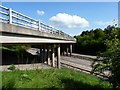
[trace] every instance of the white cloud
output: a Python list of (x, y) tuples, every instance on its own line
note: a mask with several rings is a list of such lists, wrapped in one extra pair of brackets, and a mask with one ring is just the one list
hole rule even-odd
[(84, 18), (79, 17), (81, 16), (72, 15), (74, 16), (64, 13), (58, 13), (57, 15), (50, 18), (49, 20), (51, 21), (57, 26), (64, 28), (75, 28), (73, 29), (78, 28), (82, 28), (89, 27), (89, 22)]
[(43, 15), (46, 13), (43, 11), (37, 10), (37, 14), (42, 16)]
[(109, 21), (103, 22), (105, 21), (98, 21), (94, 23), (101, 26), (105, 26), (118, 24), (118, 20), (112, 20), (114, 21)]

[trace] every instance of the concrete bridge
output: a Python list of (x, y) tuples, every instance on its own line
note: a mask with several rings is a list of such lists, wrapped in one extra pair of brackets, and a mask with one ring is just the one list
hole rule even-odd
[[(1, 36), (0, 34), (1, 43), (3, 46), (6, 45), (39, 45), (41, 55), (40, 56), (40, 60), (44, 63), (46, 60), (47, 62), (47, 64), (52, 65), (54, 68), (55, 66), (55, 61), (54, 56), (55, 58), (55, 52), (57, 52), (57, 67), (60, 68), (60, 54), (63, 54), (64, 56), (65, 52), (67, 56), (69, 53), (71, 57), (72, 53), (72, 44), (77, 42), (76, 41), (73, 37), (65, 33), (60, 30), (58, 30), (53, 27), (49, 25), (47, 25), (39, 21), (24, 15), (15, 11), (10, 8), (10, 9), (3, 6), (0, 6), (0, 15), (1, 13), (0, 20), (0, 30)], [(50, 61), (50, 56), (52, 56), (51, 60)]]

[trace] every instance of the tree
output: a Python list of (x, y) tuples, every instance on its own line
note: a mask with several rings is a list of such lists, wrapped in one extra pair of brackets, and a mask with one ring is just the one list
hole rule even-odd
[(102, 29), (95, 29), (94, 32), (95, 37), (94, 35), (95, 39), (100, 39), (98, 38), (104, 37), (104, 33)]
[(114, 87), (118, 87), (119, 86), (120, 88), (120, 40), (115, 38), (115, 39), (110, 40), (106, 40), (107, 50), (99, 55), (98, 54), (97, 60), (101, 60), (100, 61), (96, 61), (92, 64), (93, 70), (90, 72), (93, 74), (104, 74), (105, 71), (110, 71), (110, 76), (108, 76), (109, 81), (113, 84)]
[(75, 37), (77, 41), (77, 43), (76, 47), (77, 45), (76, 52), (79, 53), (90, 54), (95, 55), (101, 52), (104, 52), (105, 51), (107, 46), (105, 45), (105, 41), (106, 39), (111, 40), (115, 37), (116, 34), (117, 36), (116, 38), (120, 40), (120, 28), (114, 26), (110, 26), (110, 24), (108, 27), (103, 30), (103, 29), (98, 28), (94, 30), (93, 29), (89, 31), (87, 30), (88, 31), (83, 31), (81, 35), (75, 36)]

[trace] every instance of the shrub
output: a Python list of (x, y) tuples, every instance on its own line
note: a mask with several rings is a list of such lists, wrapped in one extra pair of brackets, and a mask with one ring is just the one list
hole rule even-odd
[(7, 69), (11, 70), (15, 70), (16, 69), (15, 65), (11, 64), (13, 65), (9, 65), (11, 66)]
[(109, 81), (113, 84), (114, 87), (119, 87), (120, 85), (120, 40), (115, 38), (115, 39), (110, 40), (106, 40), (107, 50), (99, 55), (97, 59), (101, 61), (98, 62), (98, 60), (96, 65), (96, 61), (94, 62), (92, 66), (93, 68), (92, 73), (97, 74), (104, 74), (105, 71), (110, 71), (110, 75), (108, 77)]

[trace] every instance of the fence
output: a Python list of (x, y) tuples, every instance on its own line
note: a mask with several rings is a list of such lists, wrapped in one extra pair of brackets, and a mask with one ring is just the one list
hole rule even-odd
[(47, 25), (43, 23), (38, 20), (36, 20), (27, 16), (22, 14), (15, 11), (10, 8), (5, 7), (0, 5), (0, 15), (1, 13), (0, 17), (0, 21), (5, 22), (12, 24), (18, 25), (24, 27), (29, 28), (34, 30), (38, 30), (44, 32), (56, 35), (58, 35), (71, 40), (76, 40), (74, 38), (67, 34), (59, 30), (58, 30), (51, 26)]

